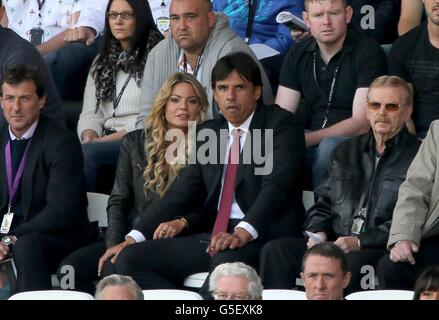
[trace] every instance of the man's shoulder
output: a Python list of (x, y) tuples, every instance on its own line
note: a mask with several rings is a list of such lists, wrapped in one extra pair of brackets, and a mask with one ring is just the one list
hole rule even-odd
[(68, 142), (75, 143), (80, 143), (76, 135), (75, 135), (68, 129), (64, 126), (58, 123), (44, 115), (40, 115), (35, 135), (39, 135), (46, 141), (52, 141), (46, 145), (51, 144), (58, 147), (63, 144)]
[(424, 42), (428, 40), (428, 37), (424, 37), (423, 34), (428, 32), (427, 31), (427, 25), (426, 23), (422, 23), (422, 24), (412, 29), (398, 38), (397, 38), (393, 44), (393, 46), (408, 46), (412, 47), (418, 43), (419, 41), (423, 41)]
[(360, 32), (355, 31), (353, 30), (349, 30), (348, 32), (346, 44), (351, 44), (353, 49), (354, 54), (357, 54), (362, 52), (366, 50), (369, 51), (374, 48), (375, 49), (382, 50), (380, 45), (376, 40), (369, 36)]
[(316, 40), (312, 37), (308, 37), (308, 38), (301, 41), (297, 43), (291, 48), (287, 54), (289, 55), (293, 55), (297, 57), (300, 57), (307, 54), (311, 54), (315, 49), (317, 45)]

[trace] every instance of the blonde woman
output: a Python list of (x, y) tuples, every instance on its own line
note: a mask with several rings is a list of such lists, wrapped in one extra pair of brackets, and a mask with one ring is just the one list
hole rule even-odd
[[(208, 106), (207, 96), (200, 83), (191, 74), (176, 73), (165, 82), (154, 99), (151, 111), (145, 121), (144, 130), (137, 130), (127, 134), (122, 141), (115, 182), (109, 200), (107, 209), (108, 215), (108, 228), (106, 232), (105, 240), (79, 250), (65, 259), (61, 265), (72, 265), (75, 269), (75, 286), (76, 290), (93, 293), (93, 282), (101, 273), (105, 276), (115, 272), (114, 265), (118, 255), (125, 245), (125, 237), (130, 230), (134, 219), (148, 213), (148, 208), (159, 198), (165, 194), (184, 166), (177, 158), (178, 154), (171, 152), (171, 159), (167, 158), (166, 151), (173, 141), (166, 141), (165, 136), (172, 129), (180, 130), (187, 137), (189, 121), (202, 122), (205, 118)], [(176, 228), (184, 228), (184, 220), (177, 220), (169, 222)], [(187, 148), (185, 148), (184, 156), (187, 156)]]

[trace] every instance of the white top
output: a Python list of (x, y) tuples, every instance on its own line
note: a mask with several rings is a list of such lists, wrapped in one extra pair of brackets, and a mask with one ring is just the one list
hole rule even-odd
[[(162, 33), (168, 30), (169, 30), (169, 9), (171, 1), (172, 0), (148, 0), (152, 15), (155, 22), (158, 28)], [(164, 5), (166, 6), (161, 6), (162, 3), (166, 4)]]
[(105, 16), (106, 12), (105, 12), (107, 4), (108, 4), (108, 0), (88, 0), (83, 4), (80, 16), (78, 21), (74, 27), (81, 27), (81, 26), (93, 28), (96, 32), (98, 36), (103, 31), (105, 24)]
[(45, 0), (40, 11), (37, 0), (9, 0), (7, 1), (2, 1), (6, 9), (8, 20), (8, 28), (12, 29), (24, 39), (30, 40), (30, 30), (35, 27), (39, 27), (44, 30), (43, 43), (68, 28), (74, 26), (70, 19), (71, 14), (82, 10), (82, 5), (86, 2), (95, 2), (96, 0), (91, 1), (79, 0)]
[[(95, 114), (96, 100), (97, 102), (95, 93), (96, 89), (95, 83), (90, 73), (89, 73), (85, 90), (82, 111), (79, 120), (77, 130), (79, 136), (81, 139), (81, 133), (86, 129), (90, 129), (95, 131), (101, 137), (104, 129), (115, 129), (118, 131), (124, 129), (128, 132), (135, 130), (136, 119), (139, 113), (140, 89), (135, 82), (133, 76), (129, 81), (118, 106), (115, 111), (115, 117), (113, 117), (113, 101), (102, 102), (99, 109)], [(116, 77), (116, 96), (118, 96), (121, 89), (124, 85), (129, 74), (119, 70)]]

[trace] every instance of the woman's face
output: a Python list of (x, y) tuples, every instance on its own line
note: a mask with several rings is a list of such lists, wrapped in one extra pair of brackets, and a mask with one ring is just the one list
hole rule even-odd
[(108, 14), (108, 18), (111, 31), (113, 36), (120, 42), (122, 46), (125, 50), (129, 48), (131, 40), (134, 34), (135, 30), (136, 22), (133, 10), (129, 4), (126, 0), (113, 0), (110, 7)]
[(420, 295), (419, 300), (439, 300), (439, 291), (423, 291)]
[(200, 101), (193, 89), (192, 85), (183, 82), (175, 85), (172, 89), (171, 95), (169, 98), (165, 108), (165, 118), (167, 122), (170, 129), (175, 128), (187, 131), (189, 121), (196, 121), (197, 118), (200, 112)]

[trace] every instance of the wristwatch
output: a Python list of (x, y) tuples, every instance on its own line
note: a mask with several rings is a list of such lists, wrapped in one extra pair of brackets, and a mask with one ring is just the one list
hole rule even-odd
[(13, 238), (10, 236), (7, 235), (3, 237), (1, 241), (1, 243), (5, 246), (11, 246), (13, 243)]

